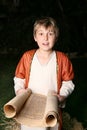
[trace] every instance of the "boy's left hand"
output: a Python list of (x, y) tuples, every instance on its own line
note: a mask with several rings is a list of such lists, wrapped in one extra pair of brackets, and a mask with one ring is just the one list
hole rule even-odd
[(65, 101), (66, 99), (66, 97), (64, 96), (62, 96), (58, 94), (58, 96), (57, 94), (58, 100), (60, 103)]
[(53, 96), (54, 95), (58, 97), (58, 101), (61, 103), (65, 101), (66, 100), (66, 96), (62, 96), (58, 94), (55, 92), (53, 92)]

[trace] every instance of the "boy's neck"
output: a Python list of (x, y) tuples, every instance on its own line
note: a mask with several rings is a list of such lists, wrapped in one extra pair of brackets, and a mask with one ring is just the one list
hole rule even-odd
[(39, 49), (38, 49), (36, 53), (37, 53), (37, 55), (38, 59), (41, 64), (47, 64), (49, 62), (51, 55), (53, 51), (54, 50), (48, 51), (43, 51)]
[(54, 50), (44, 51), (40, 49), (38, 49), (37, 52), (37, 54), (45, 57), (49, 57), (50, 55), (53, 51)]

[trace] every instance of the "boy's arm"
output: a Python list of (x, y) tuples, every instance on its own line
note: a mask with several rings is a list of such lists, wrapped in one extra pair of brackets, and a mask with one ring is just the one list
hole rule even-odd
[(21, 78), (14, 77), (14, 87), (15, 93), (16, 95), (20, 93), (21, 92), (25, 91), (25, 79), (21, 79)]
[(14, 87), (15, 93), (16, 95), (26, 90), (25, 87), (25, 71), (26, 73), (25, 67), (26, 61), (25, 63), (26, 59), (26, 53), (24, 53), (19, 62), (16, 68), (14, 80)]
[(73, 80), (68, 80), (70, 81), (62, 81), (62, 85), (60, 89), (60, 95), (63, 96), (68, 97), (73, 91), (75, 86), (73, 82), (71, 81)]
[(64, 81), (63, 80), (62, 85), (60, 89), (60, 93), (59, 94), (55, 93), (53, 94), (56, 95), (58, 97), (59, 105), (59, 107), (64, 108), (65, 107), (65, 103), (67, 98), (73, 91), (75, 86), (73, 82), (71, 81), (73, 80), (68, 80), (70, 81)]

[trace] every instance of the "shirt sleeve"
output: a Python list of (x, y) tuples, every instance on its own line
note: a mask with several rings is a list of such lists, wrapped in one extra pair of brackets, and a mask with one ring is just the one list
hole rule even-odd
[[(60, 94), (61, 96), (65, 96), (67, 98), (73, 91), (75, 86), (73, 82), (71, 81), (73, 80), (68, 80), (70, 81), (62, 81), (62, 85), (60, 89)], [(66, 99), (65, 101), (59, 104), (60, 109), (61, 108), (65, 108), (66, 104)]]
[(71, 81), (73, 80), (68, 80), (70, 81), (62, 81), (62, 85), (60, 89), (60, 94), (61, 96), (65, 96), (68, 97), (73, 91), (75, 86), (73, 82)]
[(15, 75), (14, 80), (14, 87), (15, 93), (20, 89), (25, 88), (25, 79), (17, 78)]

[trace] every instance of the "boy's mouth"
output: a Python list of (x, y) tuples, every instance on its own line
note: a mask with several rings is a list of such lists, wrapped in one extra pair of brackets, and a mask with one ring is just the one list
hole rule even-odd
[(46, 46), (50, 44), (48, 43), (41, 43)]

